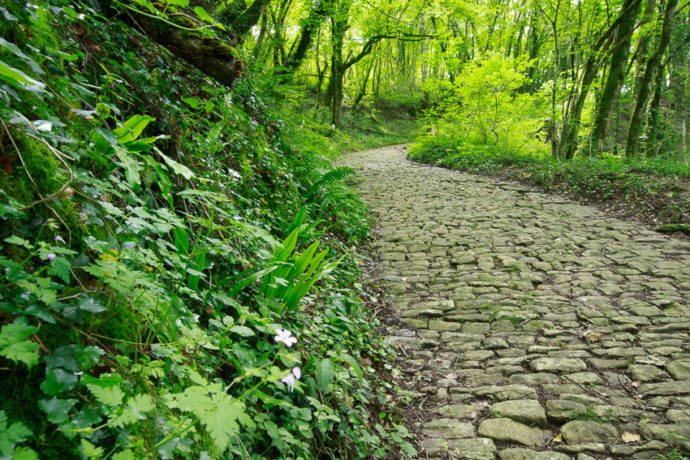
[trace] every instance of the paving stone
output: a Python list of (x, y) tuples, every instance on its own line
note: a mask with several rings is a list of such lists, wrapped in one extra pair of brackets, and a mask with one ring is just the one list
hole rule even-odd
[(530, 399), (537, 399), (537, 394), (535, 389), (524, 385), (512, 384), (510, 385), (495, 385), (484, 387), (473, 388), (471, 391), (478, 395), (483, 396), (487, 395), (495, 398), (499, 400)]
[(666, 374), (662, 370), (655, 366), (651, 365), (637, 364), (633, 364), (628, 367), (627, 371), (633, 380), (638, 381), (645, 382), (654, 381), (664, 376)]
[(546, 403), (546, 407), (549, 419), (552, 419), (556, 421), (561, 421), (568, 420), (576, 414), (583, 413), (587, 410), (587, 406), (578, 402), (565, 400), (548, 400)]
[(488, 437), (496, 440), (517, 442), (527, 446), (542, 446), (546, 441), (546, 437), (548, 433), (538, 428), (532, 428), (525, 425), (506, 418), (500, 418), (496, 419), (488, 419), (481, 422), (478, 428), (478, 433), (482, 436)]
[(683, 380), (690, 379), (690, 361), (675, 361), (667, 364), (666, 368), (670, 375), (671, 374), (674, 379), (679, 380)]
[(638, 391), (645, 396), (654, 395), (678, 395), (690, 393), (690, 380), (684, 380), (682, 381), (677, 381), (653, 383), (644, 384), (639, 387)]
[(530, 367), (537, 372), (547, 371), (564, 372), (573, 372), (582, 371), (587, 368), (586, 363), (580, 359), (566, 358), (539, 358), (530, 362)]
[(536, 373), (520, 374), (512, 375), (510, 379), (510, 383), (515, 384), (536, 385), (549, 383), (553, 383), (559, 380), (559, 376), (552, 373), (541, 372), (543, 373)]
[(476, 403), (474, 404), (456, 404), (438, 407), (434, 409), (435, 412), (446, 417), (460, 418), (473, 419), (479, 416), (486, 408), (487, 404)]
[(570, 456), (556, 452), (541, 452), (523, 448), (510, 448), (499, 451), (499, 458), (502, 460), (570, 460)]
[(618, 438), (618, 432), (613, 425), (606, 423), (601, 423), (593, 421), (585, 421), (575, 420), (566, 424), (561, 427), (561, 432), (565, 441), (569, 444), (578, 444), (592, 442), (615, 442)]
[(453, 459), (476, 460), (491, 460), (495, 459), (497, 449), (493, 440), (486, 438), (473, 438), (469, 439), (452, 440), (449, 444), (453, 451)]
[(434, 419), (424, 424), (423, 429), (424, 434), (430, 437), (434, 437), (446, 439), (459, 438), (466, 438), (474, 436), (474, 426), (468, 422), (461, 422), (455, 419), (447, 418), (437, 418), (439, 419)]
[(546, 414), (542, 406), (535, 400), (512, 400), (494, 404), (489, 409), (489, 413), (495, 417), (507, 417), (516, 421), (524, 423), (545, 426), (547, 422), (546, 418)]

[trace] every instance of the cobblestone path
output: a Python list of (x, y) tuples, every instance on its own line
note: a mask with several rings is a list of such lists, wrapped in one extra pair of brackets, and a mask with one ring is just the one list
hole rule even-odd
[(395, 309), (407, 327), (391, 330), (388, 339), (406, 357), (406, 380), (420, 379), (422, 385), (413, 403), (423, 409), (419, 458), (524, 459), (656, 458), (666, 448), (689, 443), (690, 433), (690, 244), (649, 231), (635, 223), (615, 220), (590, 207), (579, 205), (562, 197), (537, 193), (521, 186), (405, 161), (403, 147), (397, 146), (350, 154), (344, 161), (359, 171), (361, 194), (381, 220), (377, 247), (395, 298)]

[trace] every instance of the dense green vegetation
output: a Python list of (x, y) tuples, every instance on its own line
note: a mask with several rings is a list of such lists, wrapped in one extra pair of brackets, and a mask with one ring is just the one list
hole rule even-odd
[[(363, 282), (361, 256), (355, 247), (367, 239), (370, 224), (364, 207), (342, 182), (352, 170), (332, 167), (323, 154), (334, 154), (353, 143), (353, 136), (302, 128), (300, 119), (283, 120), (278, 108), (285, 99), (248, 74), (229, 88), (195, 70), (113, 14), (107, 5), (53, 2), (39, 6), (22, 2), (3, 2), (0, 27), (0, 196), (0, 280), (0, 458), (243, 458), (382, 457), (398, 449), (413, 451), (392, 405), (400, 396), (390, 382), (392, 350), (376, 334), (377, 322), (365, 302), (376, 300)], [(377, 114), (361, 115), (381, 143), (388, 125)], [(183, 16), (175, 12), (185, 2), (171, 2), (157, 20), (165, 24)], [(218, 38), (208, 27), (200, 27), (191, 39)], [(207, 18), (197, 9), (199, 25)], [(146, 11), (159, 7), (141, 2)]]

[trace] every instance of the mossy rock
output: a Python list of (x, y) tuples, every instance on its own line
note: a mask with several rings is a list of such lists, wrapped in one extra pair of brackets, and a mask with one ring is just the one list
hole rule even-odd
[(664, 224), (657, 227), (656, 230), (657, 231), (665, 233), (669, 233), (682, 232), (686, 234), (690, 235), (690, 224)]

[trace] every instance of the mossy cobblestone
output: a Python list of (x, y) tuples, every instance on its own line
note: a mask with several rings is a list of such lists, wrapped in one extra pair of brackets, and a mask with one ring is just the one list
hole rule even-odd
[(396, 146), (349, 154), (343, 161), (359, 171), (358, 188), (380, 220), (377, 247), (399, 319), (407, 326), (389, 329), (388, 341), (409, 358), (403, 378), (418, 395), (415, 401), (424, 416), (418, 427), (420, 458), (542, 459), (651, 458), (677, 442), (690, 445), (690, 243), (644, 229), (640, 224), (613, 219), (592, 208), (514, 184), (410, 162), (405, 159), (405, 146)]

